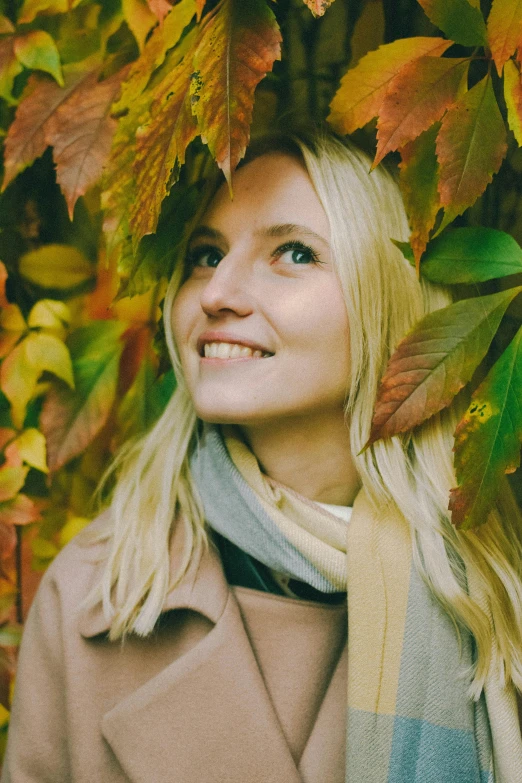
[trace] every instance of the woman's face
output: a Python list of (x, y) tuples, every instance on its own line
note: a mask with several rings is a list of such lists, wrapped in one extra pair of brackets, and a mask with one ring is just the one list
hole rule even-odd
[(232, 201), (224, 184), (217, 193), (189, 242), (187, 278), (177, 294), (172, 311), (172, 327), (183, 371), (198, 417), (207, 422), (257, 426), (277, 423), (289, 417), (341, 415), (349, 379), (348, 318), (331, 257), (328, 220), (304, 167), (287, 155), (271, 153), (261, 156), (237, 171), (234, 180), (234, 195)]

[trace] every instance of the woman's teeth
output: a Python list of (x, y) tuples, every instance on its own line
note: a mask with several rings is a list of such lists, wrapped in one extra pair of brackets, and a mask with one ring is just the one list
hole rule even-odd
[(204, 345), (204, 354), (205, 358), (210, 358), (231, 359), (252, 357), (253, 358), (263, 358), (271, 356), (271, 354), (260, 350), (254, 350), (246, 346), (221, 342), (213, 342)]

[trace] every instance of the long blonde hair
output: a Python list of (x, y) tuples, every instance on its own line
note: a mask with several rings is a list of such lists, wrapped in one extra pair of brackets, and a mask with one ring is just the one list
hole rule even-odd
[[(381, 440), (359, 455), (369, 435), (377, 388), (389, 358), (400, 340), (424, 314), (452, 303), (450, 290), (417, 278), (414, 270), (390, 239), (406, 240), (409, 232), (401, 196), (393, 177), (381, 166), (369, 174), (371, 159), (351, 144), (323, 130), (310, 136), (297, 135), (277, 144), (268, 143), (263, 151), (285, 151), (302, 160), (329, 219), (333, 254), (350, 321), (351, 382), (346, 407), (353, 456), (366, 492), (376, 506), (394, 502), (411, 526), (415, 558), (419, 571), (455, 622), (469, 628), (478, 648), (472, 693), (478, 696), (488, 672), (497, 667), (522, 690), (522, 520), (506, 482), (497, 507), (477, 531), (456, 531), (448, 515), (449, 489), (457, 485), (452, 462), (453, 432), (463, 410), (462, 394), (452, 405), (406, 435)], [(129, 631), (144, 636), (153, 630), (168, 590), (181, 579), (191, 561), (208, 542), (201, 503), (190, 473), (188, 456), (196, 434), (198, 422), (183, 376), (170, 324), (171, 306), (184, 277), (181, 263), (170, 281), (164, 304), (165, 333), (178, 385), (161, 418), (149, 432), (121, 452), (111, 469), (118, 477), (111, 503), (111, 523), (104, 535), (110, 541), (102, 578), (83, 603), (90, 607), (101, 600), (107, 617), (111, 619), (110, 639), (123, 638)], [(173, 583), (169, 585), (169, 541), (175, 524), (186, 526), (186, 550), (180, 554)], [(466, 586), (466, 564), (472, 564), (486, 591), (491, 612), (490, 618), (469, 595)]]

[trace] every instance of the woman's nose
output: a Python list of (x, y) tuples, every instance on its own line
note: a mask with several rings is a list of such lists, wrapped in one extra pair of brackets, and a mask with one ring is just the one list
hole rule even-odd
[(252, 285), (251, 274), (240, 258), (234, 258), (230, 255), (226, 255), (218, 264), (202, 291), (200, 300), (203, 311), (209, 316), (217, 317), (224, 312), (229, 311), (241, 316), (248, 315), (252, 310)]

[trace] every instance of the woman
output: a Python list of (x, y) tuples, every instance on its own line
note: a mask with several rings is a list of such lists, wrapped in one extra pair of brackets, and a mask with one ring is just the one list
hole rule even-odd
[(357, 783), (522, 781), (522, 754), (514, 688), (522, 688), (521, 520), (506, 488), (499, 507), (478, 532), (456, 532), (447, 516), (448, 492), (455, 484), (451, 453), (458, 403), (407, 435), (378, 442), (361, 454), (368, 437), (378, 383), (393, 348), (424, 313), (451, 303), (446, 289), (421, 281), (389, 239), (407, 237), (407, 226), (396, 184), (382, 168), (369, 174), (370, 160), (353, 146), (325, 133), (266, 144), (235, 175), (233, 201), (224, 185), (217, 191), (190, 238), (185, 262), (172, 277), (165, 302), (165, 327), (179, 387), (153, 431), (120, 455), (112, 507), (58, 556), (43, 579), (24, 633), (3, 781), (174, 781), (178, 783)]

